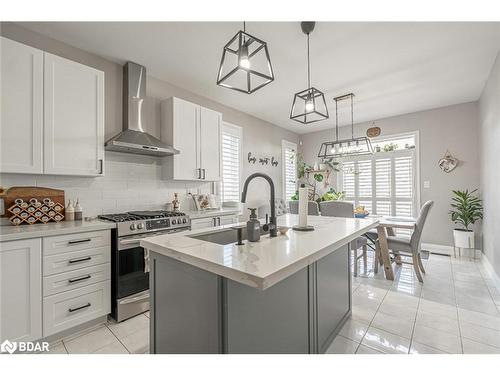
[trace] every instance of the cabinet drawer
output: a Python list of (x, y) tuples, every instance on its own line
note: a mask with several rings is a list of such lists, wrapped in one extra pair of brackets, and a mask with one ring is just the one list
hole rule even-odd
[(45, 256), (58, 254), (66, 252), (72, 252), (80, 250), (99, 247), (110, 246), (111, 240), (110, 230), (104, 230), (102, 231), (97, 231), (50, 237), (43, 238), (43, 255)]
[(72, 271), (49, 276), (43, 278), (43, 295), (46, 297), (58, 293), (64, 292), (100, 282), (110, 279), (111, 269), (111, 263), (105, 263), (97, 266), (87, 267)]
[(43, 331), (45, 337), (86, 322), (99, 317), (107, 315), (110, 311), (110, 280), (103, 282), (44, 298), (43, 307)]
[(97, 265), (110, 262), (111, 252), (109, 245), (105, 247), (87, 249), (48, 256), (44, 256), (43, 261), (43, 276), (47, 276), (76, 270), (91, 266)]

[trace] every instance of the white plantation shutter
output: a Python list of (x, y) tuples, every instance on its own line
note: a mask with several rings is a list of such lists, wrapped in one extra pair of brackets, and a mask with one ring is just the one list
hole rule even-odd
[(241, 165), (241, 128), (230, 124), (225, 123), (223, 124), (222, 145), (222, 166), (223, 172), (221, 193), (222, 191), (222, 202), (240, 202), (240, 187)]
[(297, 145), (293, 143), (282, 140), (282, 147), (283, 181), (284, 197), (286, 201), (290, 200), (290, 199), (295, 193), (297, 189), (296, 183), (297, 179), (297, 165), (296, 161), (297, 157)]
[[(362, 205), (371, 213), (379, 215), (389, 216), (412, 217), (418, 214), (417, 208), (416, 165), (416, 153), (415, 148), (386, 152), (379, 152), (372, 155), (367, 155), (345, 159), (340, 176), (339, 186), (346, 194), (345, 200), (353, 202), (355, 206)], [(397, 230), (398, 235), (411, 234), (407, 230)]]

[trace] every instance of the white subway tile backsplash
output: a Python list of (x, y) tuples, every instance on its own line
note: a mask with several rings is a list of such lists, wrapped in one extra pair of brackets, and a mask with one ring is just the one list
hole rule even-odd
[(107, 213), (116, 213), (134, 210), (165, 209), (166, 203), (170, 203), (174, 197), (174, 193), (178, 193), (181, 204), (181, 210), (194, 210), (192, 199), (187, 193), (210, 193), (212, 182), (197, 182), (175, 181), (162, 179), (161, 160), (152, 157), (121, 154), (106, 152), (105, 177), (88, 177), (41, 175), (0, 174), (0, 185), (6, 188), (13, 186), (33, 186), (46, 187), (64, 190), (66, 201), (79, 199), (84, 211), (84, 216), (94, 216)]

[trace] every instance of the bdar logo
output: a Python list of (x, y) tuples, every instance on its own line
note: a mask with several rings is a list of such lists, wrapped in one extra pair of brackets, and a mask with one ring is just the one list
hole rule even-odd
[(0, 352), (7, 352), (11, 354), (15, 352), (17, 348), (17, 343), (15, 342), (10, 342), (9, 340), (5, 340), (0, 346)]

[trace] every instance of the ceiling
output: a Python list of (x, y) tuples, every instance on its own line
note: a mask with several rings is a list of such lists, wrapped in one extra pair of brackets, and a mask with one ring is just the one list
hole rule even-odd
[[(29, 23), (23, 22), (23, 26), (45, 35), (120, 63), (130, 60), (145, 65), (150, 75), (300, 134), (321, 130), (332, 126), (334, 117), (333, 97), (350, 92), (356, 93), (354, 112), (356, 122), (370, 121), (401, 114), (477, 100), (481, 93), (500, 46), (500, 23), (444, 23), (320, 22), (311, 35), (311, 65), (313, 85), (325, 93), (331, 117), (327, 120), (308, 125), (299, 124), (289, 119), (290, 108), (294, 93), (306, 88), (306, 37), (302, 33), (298, 22), (247, 22), (247, 32), (267, 42), (275, 74), (275, 81), (250, 95), (217, 86), (215, 82), (223, 45), (242, 27), (240, 22), (97, 22)], [(346, 113), (341, 114), (341, 126), (350, 121)]]

